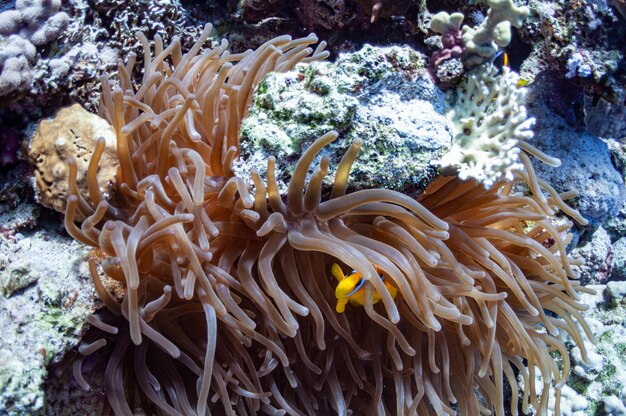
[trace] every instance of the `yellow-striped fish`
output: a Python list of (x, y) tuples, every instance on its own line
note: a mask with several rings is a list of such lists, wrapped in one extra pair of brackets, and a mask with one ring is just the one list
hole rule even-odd
[[(345, 310), (345, 305), (349, 302), (354, 306), (362, 306), (365, 302), (365, 293), (364, 286), (365, 280), (361, 274), (353, 270), (350, 274), (346, 276), (339, 265), (335, 263), (331, 268), (331, 274), (337, 279), (338, 283), (335, 292), (337, 299), (336, 311), (342, 314)], [(384, 272), (378, 266), (374, 265), (375, 268), (388, 291), (395, 300), (397, 294), (397, 290), (389, 281), (385, 279)], [(381, 297), (379, 293), (375, 290), (373, 296), (373, 304), (377, 303)]]

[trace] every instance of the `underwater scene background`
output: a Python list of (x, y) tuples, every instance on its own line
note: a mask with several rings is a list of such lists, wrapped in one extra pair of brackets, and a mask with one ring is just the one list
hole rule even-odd
[(626, 415), (626, 186), (626, 4), (621, 0), (486, 0), (482, 1), (306, 0), (19, 0), (0, 3), (0, 330), (0, 415), (230, 415), (277, 414), (300, 415)]

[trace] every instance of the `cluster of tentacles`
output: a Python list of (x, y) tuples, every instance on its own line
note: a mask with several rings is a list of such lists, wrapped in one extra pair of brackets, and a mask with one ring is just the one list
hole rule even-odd
[[(393, 190), (369, 189), (346, 193), (350, 169), (361, 144), (354, 141), (335, 170), (332, 190), (323, 191), (330, 170), (328, 158), (317, 156), (338, 135), (332, 131), (310, 145), (296, 165), (286, 195), (280, 195), (274, 176), (275, 159), (269, 157), (265, 181), (253, 170), (250, 181), (234, 175), (231, 166), (238, 154), (239, 127), (249, 105), (254, 87), (272, 70), (286, 71), (297, 63), (325, 58), (322, 45), (313, 51), (309, 46), (318, 40), (312, 35), (304, 39), (277, 38), (252, 51), (230, 56), (225, 43), (199, 53), (211, 30), (209, 25), (191, 51), (183, 55), (178, 39), (166, 48), (157, 37), (154, 54), (143, 36), (145, 70), (142, 85), (134, 89), (131, 78), (135, 57), (119, 67), (120, 87), (112, 88), (104, 78), (101, 113), (115, 128), (120, 166), (117, 176), (120, 206), (108, 204), (98, 188), (97, 169), (104, 142), (99, 142), (84, 178), (70, 162), (72, 179), (66, 214), (66, 229), (78, 240), (101, 249), (104, 259), (99, 265), (105, 275), (122, 283), (126, 291), (121, 301), (108, 293), (94, 261), (90, 265), (97, 292), (107, 308), (87, 320), (98, 331), (92, 331), (78, 351), (85, 356), (109, 344), (112, 351), (106, 371), (106, 388), (110, 404), (117, 415), (132, 415), (138, 403), (147, 414), (350, 414), (450, 414), (475, 415), (489, 411), (504, 415), (504, 384), (512, 386), (511, 412), (516, 415), (520, 396), (523, 411), (530, 406), (545, 413), (551, 384), (558, 392), (569, 372), (568, 355), (558, 333), (567, 331), (585, 352), (577, 324), (586, 329), (577, 292), (582, 292), (565, 251), (567, 225), (552, 225), (553, 211), (559, 207), (582, 222), (553, 189), (536, 178), (530, 164), (511, 181), (501, 181), (488, 190), (478, 183), (445, 176), (435, 181), (417, 201)], [(329, 272), (333, 263), (360, 273), (365, 280), (365, 305), (336, 313), (335, 282)], [(514, 181), (527, 182), (533, 196), (512, 194)], [(73, 367), (76, 380), (86, 388), (79, 359)], [(379, 269), (398, 292), (393, 298), (379, 276)], [(86, 180), (90, 195), (79, 195), (77, 181)], [(77, 209), (87, 218), (79, 227), (74, 220)], [(560, 368), (549, 354), (554, 350), (563, 357)], [(524, 380), (523, 395), (518, 388), (518, 377)]]

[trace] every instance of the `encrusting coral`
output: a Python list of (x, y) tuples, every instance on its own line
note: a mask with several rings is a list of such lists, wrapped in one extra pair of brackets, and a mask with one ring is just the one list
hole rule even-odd
[[(178, 39), (166, 47), (157, 36), (153, 55), (146, 38), (140, 35), (145, 65), (143, 83), (135, 90), (130, 77), (136, 57), (119, 66), (120, 87), (112, 88), (104, 78), (101, 114), (112, 123), (117, 135), (119, 207), (107, 203), (99, 191), (95, 168), (88, 172), (88, 198), (77, 191), (75, 162), (70, 162), (70, 189), (65, 222), (68, 232), (78, 240), (101, 249), (103, 273), (125, 285), (126, 292), (121, 303), (105, 291), (95, 261), (90, 262), (94, 284), (107, 309), (87, 320), (95, 327), (78, 351), (85, 356), (113, 342), (106, 374), (107, 397), (116, 415), (132, 415), (138, 397), (145, 412), (171, 414), (309, 414), (453, 414), (474, 415), (491, 411), (504, 415), (504, 382), (512, 386), (511, 414), (518, 414), (518, 374), (525, 382), (521, 409), (546, 413), (550, 384), (559, 391), (569, 372), (569, 358), (558, 333), (567, 332), (584, 348), (576, 323), (585, 327), (577, 292), (586, 291), (575, 281), (565, 249), (569, 224), (554, 226), (550, 220), (557, 208), (584, 222), (551, 187), (536, 178), (529, 162), (509, 179), (501, 178), (488, 189), (477, 181), (445, 176), (434, 182), (418, 200), (386, 189), (364, 189), (347, 194), (349, 171), (362, 143), (354, 141), (335, 170), (332, 190), (323, 189), (323, 178), (330, 173), (329, 159), (318, 154), (339, 135), (329, 131), (305, 150), (294, 170), (285, 196), (279, 194), (274, 176), (275, 158), (269, 158), (266, 180), (253, 170), (250, 183), (232, 173), (231, 164), (238, 154), (239, 127), (249, 105), (253, 89), (270, 70), (286, 71), (297, 63), (325, 58), (323, 41), (314, 51), (308, 46), (318, 41), (313, 35), (302, 39), (275, 38), (254, 51), (230, 55), (226, 43), (199, 53), (211, 29), (208, 25), (192, 50), (183, 55)], [(360, 306), (346, 306), (344, 313), (337, 311), (333, 263), (344, 273), (353, 269), (362, 276)], [(515, 181), (529, 182), (533, 197), (511, 194)], [(87, 389), (79, 359), (74, 366), (75, 378)], [(103, 141), (99, 143), (90, 166), (97, 166)], [(78, 211), (87, 218), (79, 228), (74, 222)], [(564, 361), (561, 369), (550, 356), (558, 352)], [(535, 385), (535, 373), (540, 373), (544, 385)]]
[[(98, 141), (102, 142), (98, 147), (100, 165), (91, 165), (91, 169), (96, 169), (98, 177), (97, 182), (103, 197), (107, 201), (115, 199), (116, 174), (118, 167), (115, 133), (108, 122), (84, 109), (78, 103), (59, 111), (54, 118), (40, 122), (28, 149), (30, 160), (34, 166), (35, 186), (39, 203), (61, 212), (65, 211), (67, 197), (75, 191), (68, 190), (68, 178), (72, 171), (68, 169), (67, 160), (71, 157), (75, 158), (77, 175), (76, 180), (79, 193), (87, 194), (88, 188), (86, 178), (89, 168), (89, 161)], [(78, 213), (80, 221), (85, 218)]]

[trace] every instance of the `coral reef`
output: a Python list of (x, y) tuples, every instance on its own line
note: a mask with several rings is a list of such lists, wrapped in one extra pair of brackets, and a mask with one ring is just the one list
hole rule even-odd
[(404, 15), (411, 6), (411, 2), (396, 0), (356, 0), (355, 2), (360, 15), (370, 15), (370, 23), (375, 23), (385, 17), (400, 16)]
[(611, 103), (605, 100), (599, 100), (594, 104), (594, 99), (587, 97), (585, 101), (585, 126), (587, 131), (591, 134), (605, 139), (626, 142), (626, 105), (619, 103)]
[(615, 280), (626, 280), (626, 237), (622, 237), (614, 242), (612, 246), (611, 255), (612, 253), (611, 273)]
[(462, 32), (464, 47), (462, 60), (465, 66), (471, 68), (481, 65), (492, 60), (499, 48), (507, 47), (511, 40), (511, 26), (519, 28), (530, 12), (528, 7), (517, 7), (512, 0), (488, 0), (489, 9), (487, 15), (481, 24), (475, 27), (464, 26)]
[(464, 16), (460, 13), (454, 13), (450, 15), (445, 12), (441, 12), (432, 17), (430, 28), (432, 31), (441, 35), (441, 40), (442, 48), (431, 55), (429, 67), (436, 79), (442, 81), (443, 75), (439, 73), (441, 66), (446, 62), (462, 56), (463, 50), (463, 39), (461, 30), (461, 26)]
[(0, 96), (5, 96), (17, 90), (23, 90), (29, 88), (33, 77), (31, 65), (35, 58), (36, 51), (35, 46), (42, 46), (51, 42), (59, 37), (68, 26), (69, 20), (67, 13), (59, 11), (61, 6), (61, 0), (18, 0), (15, 4), (15, 9), (3, 11), (0, 16)]
[[(606, 285), (589, 286), (596, 291), (595, 295), (583, 294), (581, 301), (589, 305), (589, 309), (583, 313), (596, 339), (595, 344), (586, 339), (584, 341), (590, 361), (586, 363), (581, 362), (580, 350), (571, 338), (566, 337), (565, 342), (572, 360), (573, 372), (568, 382), (569, 388), (565, 390), (560, 405), (561, 414), (584, 415), (623, 415), (626, 393), (623, 387), (626, 380), (626, 367), (622, 359), (626, 346), (626, 333), (623, 324), (626, 319), (625, 297), (626, 287), (624, 282), (610, 282)], [(555, 402), (550, 405), (553, 415), (555, 410)]]
[(30, 66), (36, 55), (36, 49), (31, 43), (17, 35), (12, 35), (5, 39), (0, 39), (0, 65), (2, 69), (0, 73), (0, 96), (8, 94), (16, 90), (22, 90), (28, 88), (32, 80), (32, 70)]
[[(151, 36), (158, 35), (167, 40), (178, 35), (186, 45), (198, 36), (200, 29), (186, 24), (187, 17), (178, 1), (163, 0), (155, 1), (134, 1), (122, 4), (109, 0), (73, 0), (63, 5), (63, 14), (72, 18), (53, 41), (41, 47), (32, 48), (32, 53), (24, 54), (31, 49), (21, 51), (0, 46), (0, 62), (4, 52), (17, 51), (21, 61), (28, 61), (28, 71), (20, 71), (20, 80), (26, 88), (0, 99), (0, 120), (18, 121), (21, 135), (28, 124), (41, 118), (51, 116), (61, 107), (77, 102), (88, 110), (95, 111), (99, 100), (100, 78), (103, 74), (114, 72), (117, 68), (119, 51), (126, 56), (136, 47), (135, 32), (141, 29)], [(46, 0), (34, 3), (59, 6), (61, 2)], [(0, 39), (0, 45), (7, 42)]]
[[(293, 41), (288, 37), (276, 38), (255, 51), (238, 55), (225, 54), (226, 43), (197, 55), (212, 29), (208, 25), (189, 53), (183, 54), (178, 39), (167, 47), (157, 42), (158, 59), (151, 55), (147, 39), (141, 35), (146, 66), (142, 86), (134, 90), (129, 77), (134, 62), (120, 69), (120, 87), (111, 88), (106, 78), (100, 114), (112, 123), (117, 138), (119, 206), (105, 202), (97, 185), (89, 187), (89, 196), (82, 195), (72, 174), (65, 218), (66, 229), (75, 239), (101, 249), (103, 273), (124, 284), (126, 291), (121, 304), (104, 289), (94, 260), (90, 262), (92, 278), (108, 310), (92, 317), (91, 323), (97, 328), (78, 350), (86, 357), (111, 342), (115, 345), (104, 378), (110, 404), (117, 414), (131, 414), (135, 405), (122, 388), (125, 356), (134, 356), (132, 376), (141, 395), (162, 411), (204, 414), (209, 407), (228, 413), (292, 411), (319, 413), (394, 409), (399, 413), (454, 414), (452, 403), (465, 415), (489, 411), (504, 415), (504, 384), (511, 386), (511, 412), (516, 413), (518, 398), (516, 372), (527, 382), (521, 409), (547, 410), (549, 384), (559, 391), (565, 383), (570, 363), (558, 334), (566, 333), (574, 338), (586, 358), (575, 321), (593, 338), (579, 314), (578, 292), (589, 292), (577, 282), (565, 251), (570, 223), (551, 225), (556, 208), (586, 223), (550, 186), (536, 178), (526, 151), (551, 162), (550, 158), (518, 140), (523, 167), (485, 187), (480, 182), (450, 177), (435, 180), (418, 200), (392, 190), (374, 188), (347, 193), (349, 173), (362, 141), (354, 141), (338, 164), (330, 195), (323, 197), (322, 185), (331, 161), (323, 155), (312, 174), (306, 175), (322, 150), (339, 136), (329, 131), (307, 147), (295, 165), (284, 197), (280, 195), (275, 178), (275, 158), (269, 156), (266, 182), (254, 169), (251, 173), (253, 188), (232, 172), (232, 162), (238, 156), (240, 120), (248, 111), (253, 89), (272, 68), (285, 72), (297, 63), (322, 59), (323, 44), (315, 50), (306, 47), (318, 40), (313, 36)], [(336, 293), (326, 274), (331, 263), (356, 270), (363, 278), (363, 306), (338, 315), (332, 307)], [(532, 198), (511, 194), (515, 180), (529, 185)], [(87, 388), (79, 360), (73, 365), (78, 384)], [(559, 371), (548, 351), (560, 351), (564, 369)], [(77, 211), (87, 218), (80, 229), (75, 223)], [(87, 183), (96, 183), (96, 169), (87, 172)], [(530, 382), (540, 372), (543, 388)], [(97, 151), (89, 165), (98, 166), (100, 155)], [(394, 300), (388, 284), (399, 294)]]
[(0, 217), (3, 227), (0, 239), (0, 329), (3, 335), (0, 341), (0, 384), (2, 391), (0, 398), (0, 414), (11, 416), (45, 414), (46, 397), (44, 390), (51, 366), (78, 344), (83, 334), (85, 318), (96, 309), (94, 288), (87, 278), (88, 274), (83, 256), (87, 251), (85, 247), (52, 229), (39, 226), (36, 231), (31, 231), (38, 213), (38, 207), (23, 203), (18, 210), (10, 209), (6, 203), (0, 203)]
[(226, 38), (234, 50), (244, 50), (251, 47), (256, 47), (273, 37), (286, 33), (295, 36), (302, 36), (312, 31), (328, 41), (332, 52), (349, 51), (360, 48), (364, 43), (391, 44), (415, 44), (414, 37), (420, 37), (423, 30), (419, 26), (419, 15), (423, 16), (426, 6), (425, 1), (371, 0), (297, 0), (290, 2), (272, 0), (218, 1), (213, 0), (200, 5), (185, 3), (185, 7), (190, 8), (193, 19), (199, 22), (213, 22), (218, 35)]
[(530, 55), (521, 66), (520, 73), (523, 78), (531, 82), (541, 72), (550, 70), (557, 71), (577, 80), (580, 89), (614, 103), (623, 104), (626, 95), (624, 89), (623, 53), (625, 42), (623, 19), (604, 1), (553, 1), (531, 0), (528, 5), (533, 11), (520, 30), (521, 38), (532, 47)]
[(530, 12), (528, 7), (517, 7), (512, 0), (488, 0), (489, 9), (486, 16), (479, 25), (472, 27), (468, 25), (461, 27), (464, 17), (462, 13), (455, 13), (449, 14), (444, 11), (438, 13), (431, 18), (430, 27), (432, 31), (441, 35), (442, 49), (433, 53), (431, 57), (430, 66), (433, 75), (437, 76), (439, 68), (445, 61), (460, 57), (463, 64), (468, 70), (487, 63), (491, 63), (500, 49), (508, 46), (511, 40), (511, 26), (519, 28)]
[(61, 35), (67, 26), (70, 18), (67, 13), (60, 11), (61, 5), (61, 0), (19, 0), (15, 2), (15, 9), (5, 11), (0, 14), (0, 35), (7, 36), (15, 34), (37, 46), (45, 45)]
[(17, 161), (17, 155), (20, 145), (19, 134), (13, 128), (6, 126), (2, 126), (0, 129), (0, 140), (3, 144), (3, 148), (0, 152), (0, 166), (5, 166), (13, 164)]
[[(625, 129), (624, 0), (514, 0), (516, 10), (531, 11), (519, 29), (488, 23), (488, 2), (362, 0), (281, 2), (273, 0), (216, 1), (19, 0), (0, 3), (0, 73), (0, 114), (0, 329), (0, 414), (98, 414), (127, 409), (134, 413), (198, 413), (202, 401), (217, 415), (231, 404), (235, 413), (393, 413), (506, 413), (595, 415), (622, 414), (626, 409), (624, 355), (624, 284), (626, 278)], [(459, 84), (466, 87), (461, 23), (447, 27), (432, 13), (462, 11), (465, 25), (492, 39), (479, 46), (490, 55), (506, 50), (510, 67), (485, 87), (498, 90), (501, 76), (522, 75), (501, 92), (520, 102), (493, 101), (485, 114), (470, 115), (484, 133), (485, 121), (512, 120), (500, 107), (518, 115), (522, 104), (536, 121), (533, 139), (495, 140), (489, 157), (510, 145), (511, 161), (495, 163), (487, 191), (473, 179), (432, 179), (439, 168), (427, 162), (440, 159), (463, 124), (449, 112), (468, 100)], [(129, 143), (133, 161), (116, 169), (91, 154), (99, 142), (48, 159), (59, 161), (74, 153), (79, 184), (67, 187), (67, 175), (53, 181), (66, 187), (53, 197), (64, 208), (63, 191), (76, 206), (69, 230), (85, 242), (103, 243), (102, 250), (88, 251), (65, 236), (60, 215), (35, 203), (24, 144), (38, 121), (75, 102), (118, 125), (115, 138)], [(285, 33), (301, 38), (309, 30), (327, 40), (333, 61), (262, 76), (276, 63), (308, 51), (304, 43), (279, 58), (285, 44), (264, 45), (265, 60), (247, 51)], [(372, 187), (391, 188), (420, 199), (408, 209), (390, 201), (375, 201), (325, 218), (325, 211), (345, 201), (358, 200)], [(195, 56), (205, 79), (181, 78), (176, 70), (208, 21), (217, 26)], [(567, 285), (559, 266), (581, 279), (559, 293), (567, 306), (548, 301), (554, 293), (529, 267), (529, 257), (551, 273), (547, 281)], [(330, 272), (333, 264), (352, 276), (360, 276), (342, 314), (334, 306), (345, 300)], [(559, 169), (526, 160), (515, 148), (528, 142), (563, 161)], [(132, 52), (168, 49), (157, 70), (163, 76), (140, 93), (144, 74), (159, 58)], [(134, 293), (125, 263), (133, 241), (137, 241), (139, 284)], [(424, 224), (417, 202), (446, 224), (450, 238)], [(590, 222), (570, 229), (567, 215), (585, 221), (558, 199), (574, 197), (570, 189), (581, 191), (571, 202)], [(170, 127), (170, 155), (158, 163), (155, 139)], [(299, 233), (323, 240), (318, 251), (293, 248)], [(256, 58), (263, 63), (248, 88), (239, 84)], [(409, 280), (405, 260), (413, 257), (425, 276)], [(107, 309), (95, 297), (85, 259), (99, 265), (92, 276)], [(138, 294), (141, 344), (132, 342), (136, 336), (133, 293)], [(470, 285), (454, 267), (486, 272)], [(218, 37), (227, 37), (234, 67), (228, 69)], [(575, 321), (585, 318), (599, 343), (593, 345)], [(528, 339), (540, 349), (511, 348), (510, 339)], [(541, 356), (550, 347), (558, 348), (536, 368), (525, 357)], [(195, 204), (201, 199), (217, 232), (205, 223)], [(181, 220), (160, 230), (158, 214)], [(513, 378), (497, 369), (498, 357), (514, 370)], [(475, 385), (479, 402), (458, 385)], [(98, 313), (87, 318), (92, 330), (84, 335), (84, 318), (97, 307)], [(425, 296), (417, 310), (409, 291)], [(189, 260), (195, 254), (209, 283)], [(191, 102), (186, 114), (175, 127), (178, 111)], [(129, 164), (136, 168), (137, 183), (128, 180)], [(510, 321), (528, 326), (521, 332), (512, 332)], [(545, 330), (540, 322), (554, 324), (560, 335)], [(510, 307), (518, 316), (509, 321), (502, 311)], [(505, 49), (492, 40), (510, 35)], [(515, 85), (528, 86), (526, 103)], [(137, 235), (147, 220), (152, 234)], [(302, 190), (302, 199), (289, 194), (290, 187)], [(460, 331), (472, 342), (459, 347)], [(217, 343), (212, 351), (210, 333), (216, 328)], [(226, 75), (221, 88), (209, 80)], [(212, 131), (203, 121), (212, 110)], [(373, 245), (385, 253), (362, 253)], [(496, 5), (513, 9), (513, 2), (498, 1)], [(547, 316), (532, 316), (529, 305), (541, 312)], [(553, 231), (542, 233), (538, 219)], [(480, 298), (506, 293), (506, 299)], [(134, 38), (139, 29), (150, 40)], [(112, 162), (125, 150), (110, 152)], [(397, 202), (397, 192), (382, 193)], [(440, 88), (448, 89), (449, 107)], [(483, 374), (467, 368), (472, 361)], [(564, 386), (568, 363), (573, 369)], [(103, 200), (115, 190), (118, 199)], [(393, 323), (395, 306), (401, 319)], [(425, 196), (416, 196), (431, 183)]]
[(321, 1), (301, 0), (299, 6), (295, 11), (298, 17), (309, 30), (320, 30), (318, 29), (333, 30), (339, 29), (344, 25), (357, 17), (357, 11), (348, 2), (340, 0), (331, 0)]
[(573, 258), (582, 260), (582, 264), (578, 266), (579, 274), (579, 278), (582, 284), (586, 285), (591, 284), (599, 284), (606, 283), (611, 276), (613, 267), (613, 246), (610, 238), (607, 232), (600, 226), (593, 234), (589, 242), (573, 250), (571, 254)]

